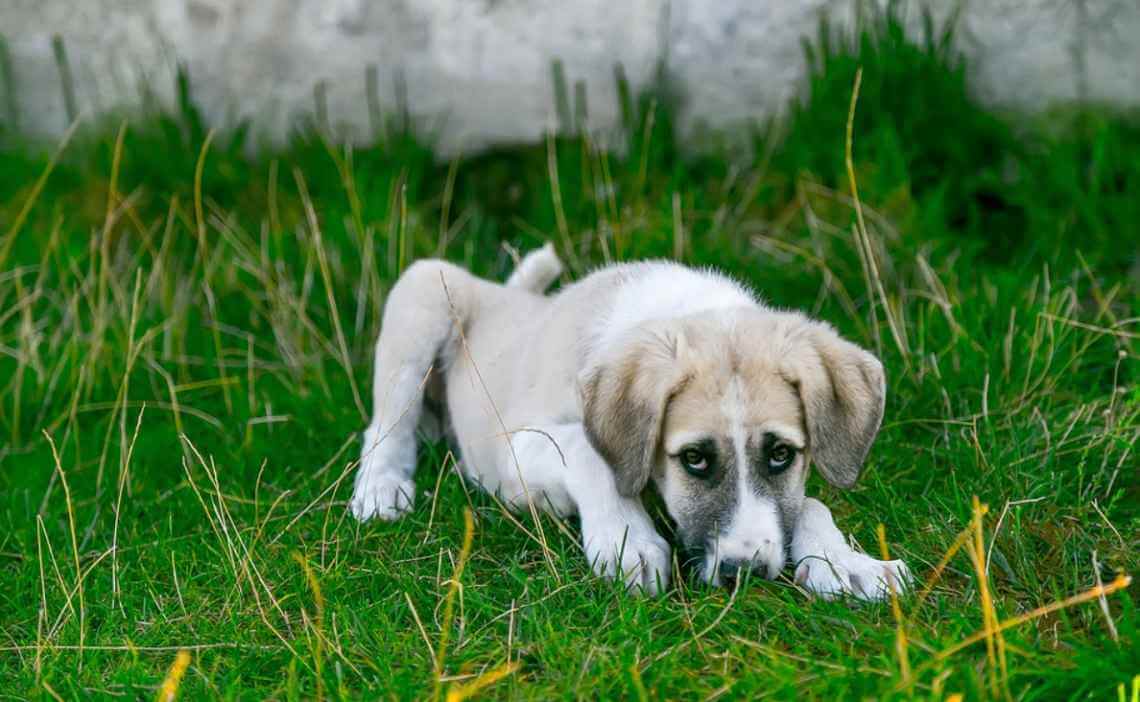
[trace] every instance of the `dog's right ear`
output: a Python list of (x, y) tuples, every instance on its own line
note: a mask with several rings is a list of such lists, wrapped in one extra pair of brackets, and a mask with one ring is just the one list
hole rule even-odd
[(849, 488), (855, 484), (882, 421), (885, 401), (885, 377), (882, 364), (874, 355), (838, 336), (829, 325), (809, 322), (800, 338), (802, 345), (788, 358), (787, 376), (799, 390), (805, 415), (809, 448), (812, 459), (828, 482), (838, 487)]
[(658, 325), (643, 326), (628, 333), (611, 345), (585, 372), (580, 383), (586, 434), (591, 444), (614, 470), (619, 494), (628, 498), (640, 494), (648, 483), (659, 446), (665, 410), (669, 400), (679, 387), (682, 379), (678, 361), (683, 339), (679, 331)]

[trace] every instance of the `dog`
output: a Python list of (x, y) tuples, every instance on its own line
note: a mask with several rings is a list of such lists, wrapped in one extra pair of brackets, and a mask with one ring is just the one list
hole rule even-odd
[(541, 509), (580, 519), (582, 548), (595, 573), (653, 595), (669, 586), (671, 547), (656, 529), (641, 499), (652, 483), (660, 495), (684, 552), (696, 554), (701, 579), (716, 586), (731, 583), (749, 573), (774, 579), (791, 558), (797, 583), (817, 595), (881, 599), (911, 582), (903, 561), (880, 561), (849, 547), (825, 504), (804, 495), (810, 462), (832, 484), (846, 489), (854, 485), (883, 418), (885, 374), (877, 357), (840, 337), (828, 324), (766, 306), (745, 286), (719, 273), (662, 261), (607, 265), (549, 297), (543, 293), (562, 273), (562, 265), (550, 244), (524, 258), (505, 285), (487, 281), (441, 259), (417, 261), (399, 277), (387, 300), (375, 352), (372, 419), (365, 432), (350, 510), (358, 520), (395, 520), (410, 511), (415, 503), (416, 432), (433, 378), (441, 378), (451, 436), (458, 447), (463, 474), (516, 510)]

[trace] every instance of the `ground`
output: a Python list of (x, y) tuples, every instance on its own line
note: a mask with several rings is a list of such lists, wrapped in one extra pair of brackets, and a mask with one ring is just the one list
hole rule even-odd
[[(241, 132), (209, 135), (185, 91), (179, 111), (84, 127), (57, 153), (0, 131), (0, 649), (0, 694), (17, 698), (151, 697), (165, 684), (186, 698), (413, 698), (476, 693), (499, 698), (898, 698), (1113, 699), (1140, 674), (1135, 589), (1126, 576), (1140, 570), (1137, 350), (1140, 310), (1140, 130), (1127, 118), (1093, 110), (1059, 110), (1034, 119), (991, 114), (969, 97), (968, 70), (938, 37), (917, 45), (886, 26), (845, 41), (814, 42), (810, 86), (779, 128), (759, 129), (746, 144), (708, 134), (699, 156), (672, 134), (668, 85), (627, 102), (625, 148), (606, 155), (576, 134), (440, 164), (426, 139), (395, 129), (376, 148), (347, 149), (311, 127), (285, 149), (253, 149)], [(658, 255), (721, 268), (754, 286), (769, 302), (818, 315), (882, 357), (889, 377), (886, 419), (859, 486), (843, 493), (814, 478), (808, 484), (862, 549), (906, 559), (919, 580), (916, 590), (885, 604), (813, 599), (788, 579), (745, 581), (735, 590), (705, 588), (683, 570), (664, 597), (640, 598), (590, 576), (571, 521), (514, 516), (464, 485), (443, 442), (422, 446), (416, 510), (400, 522), (357, 524), (346, 509), (370, 393), (370, 359), (385, 293), (412, 259), (438, 255), (503, 280), (516, 254), (551, 240), (569, 266), (568, 282), (599, 263)], [(848, 171), (845, 139), (857, 67), (863, 68)]]

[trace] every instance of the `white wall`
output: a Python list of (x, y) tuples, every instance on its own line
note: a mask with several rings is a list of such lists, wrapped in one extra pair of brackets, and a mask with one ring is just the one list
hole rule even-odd
[[(174, 67), (181, 61), (189, 67), (195, 94), (212, 125), (223, 126), (251, 116), (262, 135), (276, 141), (314, 112), (314, 86), (324, 82), (330, 123), (345, 136), (361, 140), (370, 132), (365, 67), (375, 66), (379, 100), (385, 113), (395, 111), (399, 83), (406, 85), (407, 104), (418, 122), (437, 125), (444, 151), (470, 151), (491, 143), (534, 140), (557, 123), (550, 65), (561, 58), (572, 95), (575, 82), (585, 82), (591, 127), (604, 131), (619, 121), (612, 66), (620, 61), (634, 85), (645, 85), (663, 56), (674, 84), (687, 97), (681, 127), (734, 125), (779, 110), (801, 85), (805, 68), (800, 39), (816, 35), (820, 12), (827, 11), (840, 22), (850, 21), (854, 7), (849, 0), (123, 0), (1, 0), (0, 33), (6, 39), (14, 76), (14, 90), (22, 130), (48, 137), (62, 133), (68, 122), (51, 37), (60, 34), (67, 50), (80, 109), (95, 114), (140, 104), (143, 81), (164, 101), (172, 101)], [(970, 61), (974, 88), (983, 100), (1005, 107), (1035, 111), (1060, 100), (1087, 99), (1123, 106), (1140, 105), (1140, 3), (1135, 0), (976, 0), (967, 3), (959, 21), (959, 45)]]

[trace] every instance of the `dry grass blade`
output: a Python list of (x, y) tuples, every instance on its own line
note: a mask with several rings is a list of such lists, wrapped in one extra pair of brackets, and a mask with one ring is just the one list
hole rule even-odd
[(952, 559), (967, 541), (974, 536), (974, 523), (988, 512), (988, 505), (982, 505), (981, 510), (975, 513), (967, 527), (956, 536), (955, 540), (934, 569), (931, 575), (927, 578), (926, 585), (916, 598), (915, 603), (912, 608), (912, 617), (921, 607), (940, 579), (942, 574)]
[[(896, 624), (896, 654), (898, 655), (900, 672), (903, 684), (909, 689), (913, 683), (908, 648), (908, 641), (905, 628), (905, 621), (900, 608), (896, 586), (893, 578), (887, 577), (886, 582), (889, 589), (891, 608)], [(882, 561), (891, 561), (886, 538), (885, 525), (881, 523), (876, 527)]]
[[(746, 639), (737, 635), (732, 635), (731, 640), (774, 658), (783, 658), (841, 673), (849, 671), (849, 667), (820, 658), (816, 658), (799, 655), (771, 646), (759, 642)], [(890, 671), (862, 665), (856, 668), (858, 672), (870, 674), (881, 677), (890, 677)]]
[[(105, 303), (105, 292), (108, 286), (112, 284), (118, 285), (111, 276), (112, 263), (110, 249), (113, 229), (117, 219), (118, 183), (124, 143), (127, 127), (127, 123), (123, 122), (120, 126), (114, 145), (112, 155), (112, 162), (105, 215), (101, 233), (99, 237), (100, 256), (102, 264), (100, 268), (96, 298), (100, 305)], [(115, 293), (122, 293), (117, 289)]]
[(517, 660), (502, 665), (480, 675), (475, 679), (462, 685), (450, 687), (445, 698), (447, 702), (461, 702), (473, 697), (486, 688), (516, 672), (522, 666)]
[(450, 162), (444, 188), (441, 205), (440, 222), (437, 249), (437, 256), (443, 256), (446, 248), (451, 206), (453, 201), (455, 187), (461, 156), (457, 154)]
[(407, 265), (409, 248), (411, 244), (408, 239), (408, 235), (407, 226), (408, 222), (407, 199), (407, 182), (405, 178), (399, 190), (399, 216), (398, 220), (399, 228), (397, 276), (402, 275)]
[(713, 621), (699, 632), (694, 632), (692, 637), (675, 646), (668, 648), (653, 658), (645, 662), (638, 667), (638, 672), (644, 671), (651, 665), (687, 647), (695, 642), (699, 648), (704, 637), (714, 630), (723, 620), (732, 608), (737, 598), (743, 579), (737, 579), (728, 601)]
[(324, 692), (323, 673), (323, 659), (324, 601), (319, 582), (308, 561), (301, 553), (294, 551), (291, 556), (302, 568), (307, 582), (313, 594), (315, 606), (314, 627), (314, 642), (313, 647), (314, 665), (316, 676), (316, 696), (318, 700), (323, 699)]
[(1121, 575), (1107, 585), (1094, 587), (1084, 592), (1059, 601), (1042, 606), (1024, 614), (1016, 616), (1001, 622), (991, 630), (982, 630), (935, 654), (935, 660), (942, 660), (994, 634), (1002, 632), (1051, 613), (1106, 596), (1129, 587), (1133, 578), (1128, 575)]
[(131, 459), (138, 437), (146, 407), (144, 402), (143, 408), (138, 413), (133, 434), (127, 447), (126, 454), (122, 462), (118, 480), (116, 500), (114, 510), (114, 523), (112, 533), (112, 592), (122, 612), (121, 589), (118, 572), (119, 568), (118, 557), (118, 540), (123, 496), (129, 477), (129, 467)]
[(990, 677), (991, 695), (996, 698), (1000, 689), (1006, 698), (1010, 697), (1007, 684), (1008, 676), (1005, 652), (1005, 642), (998, 626), (998, 618), (990, 590), (988, 574), (985, 561), (985, 549), (982, 512), (984, 508), (976, 495), (972, 499), (974, 522), (973, 541), (966, 541), (966, 547), (977, 574), (979, 593), (983, 616), (983, 631), (986, 644), (988, 662), (992, 670)]
[(472, 511), (468, 507), (464, 511), (465, 527), (463, 541), (458, 560), (452, 576), (448, 582), (448, 591), (445, 596), (444, 611), (440, 634), (439, 644), (436, 651), (435, 668), (435, 681), (433, 699), (438, 700), (440, 696), (448, 643), (451, 628), (454, 617), (454, 604), (457, 593), (461, 587), (461, 578), (472, 549), (474, 533), (474, 520)]
[(201, 265), (205, 266), (207, 261), (206, 226), (202, 201), (202, 183), (206, 158), (215, 135), (215, 131), (211, 129), (206, 136), (199, 152), (195, 167), (194, 178), (194, 188), (193, 193), (194, 197), (195, 231), (197, 238), (199, 257)]
[(182, 680), (192, 660), (191, 652), (183, 648), (177, 654), (175, 660), (171, 666), (160, 688), (156, 698), (157, 702), (173, 702), (176, 698)]
[(673, 229), (673, 256), (675, 260), (680, 261), (684, 259), (685, 245), (685, 231), (684, 227), (680, 194), (674, 190), (672, 197)]
[(26, 200), (9, 227), (0, 246), (0, 271), (7, 270), (6, 262), (17, 237), (44, 188), (50, 176), (79, 125), (80, 121), (76, 119), (69, 127), (53, 155), (46, 165), (41, 175), (34, 185)]
[(657, 98), (652, 98), (645, 114), (642, 136), (640, 147), (641, 151), (638, 167), (635, 192), (640, 194), (644, 189), (649, 173), (648, 165), (650, 148), (649, 150), (650, 141), (656, 119), (656, 113), (658, 106)]
[[(1104, 617), (1111, 639), (1115, 642), (1119, 642), (1119, 635), (1109, 609), (1106, 597), (1102, 594), (1098, 599), (1098, 603)], [(1103, 588), (1103, 583), (1100, 574), (1100, 565), (1097, 560), (1097, 555), (1094, 549), (1091, 559), (1093, 572), (1095, 581), (1097, 587)]]
[(83, 582), (83, 574), (80, 563), (79, 548), (76, 527), (74, 507), (71, 491), (54, 441), (46, 431), (42, 433), (49, 443), (54, 461), (65, 495), (75, 572), (75, 589), (77, 593), (79, 605), (79, 651), (80, 655), (79, 666), (82, 670), (83, 659), (82, 654), (85, 640), (86, 620), (86, 611)]
[(570, 234), (562, 198), (558, 170), (557, 152), (554, 136), (548, 136), (547, 143), (547, 162), (548, 172), (551, 188), (551, 193), (558, 231), (561, 237), (564, 249), (575, 269), (579, 268), (577, 255), (570, 238)]
[[(859, 197), (852, 153), (853, 147), (853, 128), (855, 111), (862, 79), (862, 67), (856, 73), (846, 126), (845, 155), (845, 164), (856, 212), (856, 241), (859, 254), (864, 266), (864, 271), (868, 292), (872, 297), (877, 293), (887, 319), (888, 325), (895, 343), (908, 371), (910, 370), (909, 349), (901, 325), (896, 319), (886, 295), (872, 245), (866, 228), (861, 201)], [(878, 315), (873, 306), (871, 312), (876, 344), (879, 344)]]
[(37, 615), (37, 632), (34, 667), (36, 683), (39, 684), (42, 678), (42, 658), (45, 641), (44, 630), (44, 624), (47, 614), (47, 593), (43, 551), (44, 529), (42, 517), (37, 515), (36, 520), (37, 560), (40, 590), (40, 606)]
[(218, 474), (211, 461), (207, 462), (187, 436), (181, 435), (181, 439), (206, 474), (212, 488), (212, 504), (207, 504), (203, 491), (194, 481), (189, 459), (183, 458), (184, 469), (192, 490), (203, 509), (227, 560), (234, 580), (233, 590), (240, 593), (243, 585), (247, 585), (256, 602), (258, 611), (264, 624), (296, 658), (297, 654), (290, 641), (270, 620), (261, 599), (264, 594), (287, 628), (291, 629), (290, 619), (285, 613), (270, 586), (256, 565), (251, 548), (242, 537), (241, 533), (226, 504), (226, 499), (218, 479)]
[(629, 672), (632, 684), (636, 693), (639, 702), (649, 702), (650, 696), (644, 684), (639, 666), (636, 662), (629, 667)]
[[(1131, 702), (1140, 702), (1140, 673), (1132, 678), (1131, 687)], [(1121, 683), (1117, 689), (1119, 702), (1128, 702), (1125, 693), (1125, 683)]]
[(340, 316), (333, 289), (332, 276), (323, 243), (320, 225), (302, 173), (296, 168), (294, 174), (316, 250), (318, 263), (325, 289), (328, 308), (340, 353), (340, 359), (352, 392), (353, 398), (362, 420), (367, 421), (368, 415), (360, 395), (353, 371), (353, 366), (340, 320)]
[(429, 637), (416, 608), (409, 594), (405, 590), (404, 597), (423, 640), (428, 650), (430, 660), (432, 660), (434, 665), (437, 659), (437, 655), (432, 645)]
[[(207, 134), (200, 149), (196, 163), (193, 183), (195, 228), (198, 250), (198, 257), (195, 261), (195, 271), (200, 266), (202, 271), (201, 286), (206, 299), (214, 345), (215, 359), (219, 378), (225, 378), (223, 362), (224, 356), (218, 326), (218, 320), (214, 294), (211, 285), (211, 267), (207, 242), (207, 231), (203, 205), (202, 184), (206, 159), (216, 132), (212, 128)], [(229, 386), (223, 385), (223, 396), (227, 412), (232, 412), (232, 403)]]

